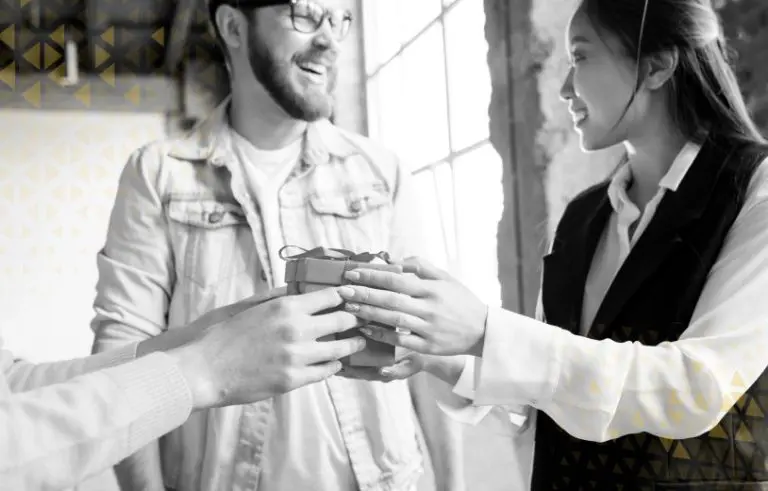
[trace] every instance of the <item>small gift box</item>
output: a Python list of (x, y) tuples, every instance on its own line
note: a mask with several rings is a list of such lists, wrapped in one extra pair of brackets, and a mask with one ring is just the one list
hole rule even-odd
[[(286, 257), (281, 253), (281, 256), (287, 261), (285, 279), (289, 295), (302, 294), (348, 283), (344, 277), (344, 272), (362, 267), (401, 273), (404, 267), (388, 263), (389, 259), (386, 253), (366, 253), (356, 254), (350, 251), (338, 249), (316, 248), (294, 256)], [(367, 339), (365, 349), (342, 360), (343, 364), (355, 367), (381, 367), (390, 366), (395, 363), (395, 348), (391, 345)], [(333, 339), (344, 339), (362, 335), (356, 328), (335, 335), (318, 339), (322, 341)], [(371, 262), (378, 259), (383, 262)]]

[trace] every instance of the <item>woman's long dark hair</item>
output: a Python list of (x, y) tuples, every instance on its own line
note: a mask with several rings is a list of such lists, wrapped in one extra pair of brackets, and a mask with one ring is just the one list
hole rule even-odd
[(613, 34), (620, 42), (627, 55), (636, 59), (639, 64), (643, 57), (674, 49), (679, 53), (678, 66), (668, 85), (673, 119), (685, 136), (700, 144), (711, 130), (736, 142), (765, 144), (765, 140), (750, 115), (731, 66), (719, 19), (709, 0), (582, 0), (579, 8), (589, 19), (596, 31)]

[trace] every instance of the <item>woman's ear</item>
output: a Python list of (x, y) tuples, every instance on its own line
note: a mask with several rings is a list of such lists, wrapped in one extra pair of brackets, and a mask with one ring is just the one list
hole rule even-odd
[(663, 87), (670, 79), (676, 71), (679, 61), (679, 53), (676, 47), (646, 57), (644, 60), (644, 68), (647, 72), (643, 83), (646, 88), (650, 90), (657, 90)]

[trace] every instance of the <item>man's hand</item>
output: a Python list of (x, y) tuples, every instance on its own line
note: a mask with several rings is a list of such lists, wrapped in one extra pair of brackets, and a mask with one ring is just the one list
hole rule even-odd
[(140, 357), (153, 352), (162, 351), (168, 351), (186, 344), (201, 335), (206, 329), (223, 322), (246, 310), (272, 299), (287, 295), (286, 287), (272, 289), (268, 292), (250, 297), (241, 301), (214, 309), (209, 311), (181, 329), (170, 329), (157, 336), (141, 341), (138, 345), (135, 357)]
[(416, 276), (360, 268), (345, 273), (347, 280), (356, 284), (339, 288), (339, 293), (347, 301), (346, 309), (365, 321), (375, 321), (397, 329), (367, 327), (360, 330), (373, 339), (409, 349), (420, 353), (440, 355), (453, 355), (470, 354), (481, 357), (484, 338), (487, 307), (470, 291), (447, 273), (421, 260), (414, 258), (404, 261), (416, 270)]
[(355, 315), (342, 311), (325, 314), (317, 314), (338, 306), (343, 302), (336, 289), (330, 288), (325, 290), (302, 295), (277, 298), (246, 309), (227, 317), (218, 324), (203, 330), (200, 336), (188, 344), (169, 353), (177, 358), (193, 393), (193, 405), (197, 409), (249, 403), (270, 398), (308, 384), (318, 382), (337, 373), (342, 368), (339, 359), (364, 349), (366, 341), (361, 337), (337, 341), (317, 342), (317, 338), (345, 331), (358, 325)]

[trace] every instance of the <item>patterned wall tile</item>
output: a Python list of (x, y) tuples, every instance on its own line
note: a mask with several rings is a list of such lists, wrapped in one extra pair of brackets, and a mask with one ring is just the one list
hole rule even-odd
[(103, 244), (119, 175), (130, 153), (144, 143), (163, 136), (165, 120), (162, 114), (143, 114), (80, 112), (0, 111), (0, 213), (4, 218), (0, 225), (0, 311), (4, 312), (1, 328), (7, 347), (31, 360), (52, 360), (88, 354), (92, 337), (90, 326), (96, 276), (95, 254)]

